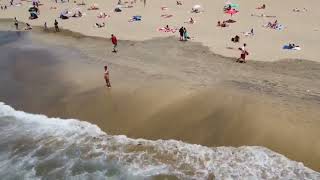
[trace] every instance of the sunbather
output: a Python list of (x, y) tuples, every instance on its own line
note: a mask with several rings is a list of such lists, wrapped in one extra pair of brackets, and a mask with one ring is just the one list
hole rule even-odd
[(231, 38), (231, 41), (235, 43), (238, 43), (240, 40), (240, 38), (237, 34), (235, 37)]
[(194, 21), (192, 17), (191, 17), (189, 21), (190, 24), (194, 24)]
[(182, 2), (180, 1), (176, 1), (177, 5), (182, 5)]
[(103, 22), (102, 24), (98, 23), (95, 24), (95, 27), (100, 28), (105, 27), (105, 23)]
[(26, 23), (25, 31), (26, 30), (31, 30), (32, 28), (30, 24)]
[(266, 5), (264, 3), (262, 6), (255, 8), (258, 9), (265, 9), (266, 7)]
[(100, 12), (100, 14), (96, 17), (101, 18), (102, 18), (111, 17), (105, 13)]
[(74, 17), (82, 17), (82, 15), (81, 11), (77, 10), (79, 11), (77, 11), (71, 16)]
[(81, 6), (82, 5), (86, 5), (86, 2), (85, 4), (83, 0), (81, 3), (77, 3), (77, 5)]
[(98, 10), (99, 9), (97, 5), (95, 4), (91, 5), (88, 9), (89, 10)]
[(217, 26), (220, 27), (228, 27), (229, 26), (224, 20), (222, 23), (219, 21), (218, 20)]
[(173, 16), (174, 15), (168, 14), (162, 14), (161, 17), (165, 18), (169, 18)]

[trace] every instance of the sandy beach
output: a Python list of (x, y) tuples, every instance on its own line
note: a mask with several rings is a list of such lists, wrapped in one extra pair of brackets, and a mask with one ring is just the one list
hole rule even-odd
[[(53, 26), (54, 19), (57, 19), (61, 28), (67, 29), (87, 35), (100, 37), (109, 38), (111, 34), (116, 34), (119, 39), (140, 41), (150, 39), (157, 37), (164, 37), (173, 36), (178, 40), (178, 32), (174, 33), (166, 33), (157, 31), (157, 29), (168, 25), (173, 28), (186, 27), (193, 41), (200, 42), (204, 45), (209, 47), (213, 52), (229, 57), (239, 57), (239, 52), (237, 49), (244, 43), (248, 43), (249, 59), (267, 61), (275, 61), (281, 59), (306, 59), (315, 61), (319, 61), (318, 44), (320, 40), (320, 24), (317, 22), (320, 17), (320, 12), (316, 9), (320, 4), (318, 0), (311, 0), (306, 3), (299, 0), (293, 0), (289, 2), (264, 1), (232, 2), (239, 5), (239, 13), (235, 14), (232, 18), (237, 23), (232, 23), (226, 28), (216, 27), (217, 21), (223, 21), (231, 18), (230, 15), (224, 13), (223, 8), (226, 1), (182, 1), (182, 5), (177, 6), (175, 1), (163, 0), (148, 1), (145, 7), (143, 3), (139, 1), (134, 4), (122, 2), (124, 7), (133, 6), (130, 8), (122, 8), (122, 12), (115, 12), (113, 11), (117, 4), (116, 0), (106, 2), (102, 0), (89, 1), (83, 6), (78, 6), (82, 1), (65, 3), (50, 1), (41, 1), (39, 18), (34, 20), (28, 20), (29, 14), (28, 10), (32, 3), (24, 0), (21, 5), (15, 6), (11, 6), (6, 10), (0, 11), (1, 18), (12, 18), (17, 17), (19, 21), (27, 22), (33, 26), (37, 25), (42, 27), (46, 21), (49, 27)], [(66, 20), (59, 19), (60, 13), (66, 9), (73, 13), (77, 10), (81, 10), (84, 16), (77, 18), (70, 18)], [(262, 27), (269, 22), (274, 22), (276, 19), (283, 28), (281, 31)], [(288, 45), (288, 43), (295, 43), (301, 47), (301, 51), (291, 51), (282, 49), (284, 45)], [(191, 8), (195, 5), (201, 5), (203, 12), (199, 13), (191, 13)], [(142, 20), (135, 22), (127, 22), (135, 15), (142, 16)], [(236, 35), (240, 35), (240, 43), (232, 43), (230, 39)], [(106, 22), (106, 28), (96, 28), (93, 24)], [(255, 35), (246, 37), (243, 33), (251, 30), (253, 27)], [(111, 17), (101, 19), (97, 17), (101, 11)], [(87, 10), (92, 4), (97, 4), (99, 10)], [(186, 23), (191, 17), (195, 20), (194, 24)], [(266, 9), (257, 10), (262, 4), (266, 4)], [(8, 5), (10, 1), (4, 0), (0, 3)], [(160, 15), (173, 15), (169, 18), (164, 18)], [(301, 12), (292, 12), (296, 8)], [(266, 17), (256, 17), (261, 15), (262, 13)], [(269, 18), (269, 16), (277, 16), (274, 18)], [(14, 4), (21, 2), (16, 0)], [(163, 11), (162, 7), (168, 7)]]
[[(141, 2), (122, 2), (122, 6), (133, 6), (129, 8), (122, 7), (122, 12), (114, 12), (117, 2), (96, 0), (80, 6), (75, 2), (41, 1), (39, 19), (28, 20), (30, 1), (13, 2), (18, 6), (8, 6), (8, 10), (0, 10), (0, 176), (5, 179), (38, 177), (58, 179), (78, 178), (83, 179), (103, 179), (107, 177), (118, 179), (228, 179), (320, 179), (320, 142), (318, 138), (320, 134), (320, 56), (317, 51), (320, 40), (320, 25), (318, 21), (320, 14), (316, 9), (320, 2), (311, 0), (307, 3), (295, 0), (288, 3), (272, 1), (238, 2), (239, 12), (231, 17), (223, 12), (224, 1), (182, 1), (182, 5), (177, 5), (175, 1), (163, 0), (147, 1), (146, 6)], [(178, 28), (185, 25), (192, 40), (179, 41), (179, 33), (160, 32), (156, 29), (167, 26)], [(60, 12), (66, 9), (70, 11), (81, 10), (84, 16), (63, 20), (59, 18)], [(237, 49), (247, 42), (249, 54), (247, 63), (235, 63), (241, 52)], [(105, 64), (109, 66), (112, 89), (107, 89), (103, 76)], [(110, 34), (116, 34), (119, 40), (118, 53), (113, 53)], [(261, 26), (276, 20), (283, 26), (282, 31)], [(217, 21), (231, 19), (237, 21), (224, 28), (216, 26)], [(300, 44), (301, 50), (285, 50), (281, 48), (288, 43)], [(201, 5), (202, 13), (190, 13), (191, 8), (197, 4)], [(54, 32), (53, 23), (57, 18), (61, 32)], [(128, 22), (131, 17), (140, 14), (142, 21)], [(19, 30), (14, 30), (13, 17), (19, 20)], [(24, 31), (25, 21), (33, 26), (32, 31)], [(111, 17), (101, 19), (96, 17), (102, 11)], [(240, 35), (240, 43), (230, 42), (235, 35)], [(96, 22), (107, 24), (104, 28), (93, 27)], [(95, 2), (99, 10), (86, 10)], [(246, 36), (241, 32), (248, 32), (253, 27), (254, 35)], [(183, 23), (191, 17), (195, 20), (194, 24)], [(262, 10), (255, 9), (265, 3), (267, 8)], [(42, 29), (46, 21), (49, 27), (48, 32)], [(292, 12), (293, 8), (299, 8), (300, 12)], [(10, 4), (3, 0), (0, 5)], [(163, 19), (164, 14), (173, 16)], [(268, 16), (261, 17), (262, 13)]]

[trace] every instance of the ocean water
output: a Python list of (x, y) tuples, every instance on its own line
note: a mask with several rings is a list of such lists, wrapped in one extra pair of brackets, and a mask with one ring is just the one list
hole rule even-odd
[(230, 147), (207, 147), (174, 140), (160, 140), (154, 141), (142, 139), (132, 139), (122, 135), (109, 135), (101, 130), (95, 125), (87, 122), (74, 119), (68, 119), (50, 118), (44, 115), (32, 114), (17, 110), (0, 102), (0, 179), (167, 179), (293, 179), (320, 179), (320, 174), (306, 167), (301, 163), (290, 160), (282, 155), (263, 147), (254, 146)]

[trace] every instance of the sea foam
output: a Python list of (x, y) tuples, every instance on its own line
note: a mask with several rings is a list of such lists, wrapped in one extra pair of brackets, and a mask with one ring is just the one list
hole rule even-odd
[(119, 179), (146, 179), (161, 175), (175, 177), (181, 179), (304, 179), (320, 179), (320, 174), (306, 167), (301, 163), (289, 160), (284, 156), (263, 147), (254, 146), (230, 147), (207, 147), (174, 140), (158, 140), (154, 141), (142, 139), (132, 139), (122, 135), (108, 135), (97, 126), (84, 121), (73, 119), (48, 118), (44, 115), (37, 115), (15, 110), (10, 106), (0, 103), (0, 175), (1, 179)]

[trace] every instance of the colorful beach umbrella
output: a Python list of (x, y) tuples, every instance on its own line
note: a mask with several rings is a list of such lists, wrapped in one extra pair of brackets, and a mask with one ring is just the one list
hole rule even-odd
[(232, 15), (237, 13), (240, 12), (234, 9), (230, 9), (232, 10), (228, 10), (224, 13), (229, 14), (232, 16)]

